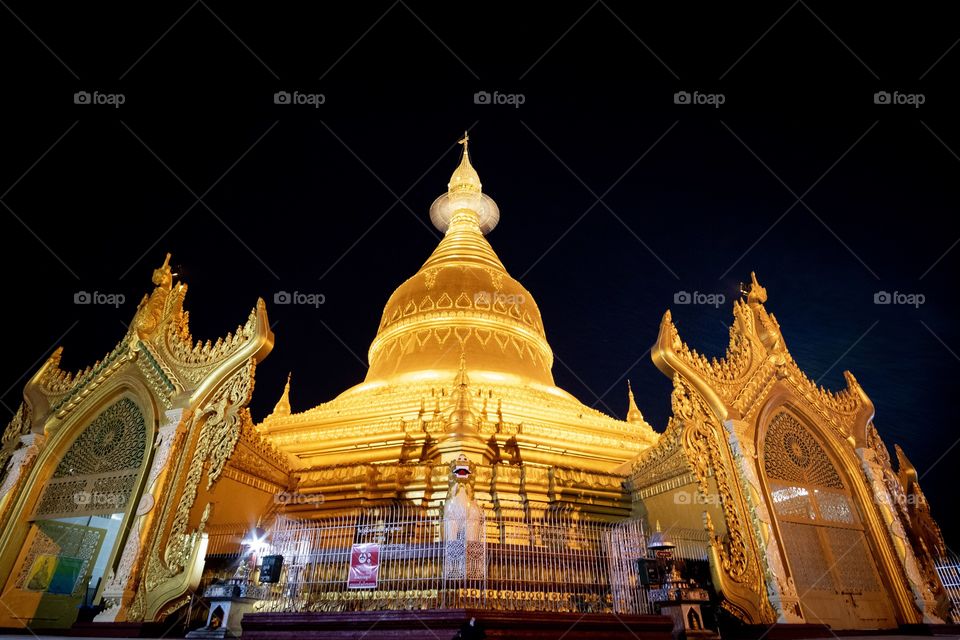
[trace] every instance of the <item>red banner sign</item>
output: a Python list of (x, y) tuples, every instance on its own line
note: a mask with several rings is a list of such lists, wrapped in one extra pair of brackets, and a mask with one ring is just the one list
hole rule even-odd
[(376, 589), (378, 581), (380, 545), (375, 543), (352, 544), (350, 567), (348, 577), (347, 589)]

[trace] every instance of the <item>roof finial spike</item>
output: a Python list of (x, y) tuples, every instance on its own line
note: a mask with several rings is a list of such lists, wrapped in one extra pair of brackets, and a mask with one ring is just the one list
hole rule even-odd
[(281, 396), (270, 415), (265, 418), (264, 422), (268, 421), (272, 419), (285, 417), (291, 415), (292, 411), (290, 403), (290, 389), (292, 374), (292, 372), (288, 372), (288, 377), (283, 390)]
[(152, 277), (152, 281), (157, 287), (171, 288), (174, 274), (173, 274), (169, 264), (172, 255), (168, 252), (165, 256), (163, 264), (158, 268), (153, 271)]
[(464, 430), (475, 430), (477, 426), (477, 417), (473, 411), (472, 399), (469, 393), (469, 381), (466, 371), (466, 355), (461, 349), (459, 369), (451, 396), (450, 404), (452, 408), (446, 430), (450, 432), (458, 432)]
[(461, 158), (448, 183), (448, 191), (435, 200), (430, 209), (431, 222), (441, 231), (446, 233), (450, 228), (454, 214), (460, 211), (471, 211), (475, 214), (474, 219), (479, 225), (482, 233), (486, 234), (495, 227), (499, 219), (499, 210), (495, 202), (488, 196), (482, 193), (482, 187), (478, 173), (472, 165), (469, 152), (469, 131), (465, 130), (463, 136), (457, 141), (463, 148)]
[(644, 424), (645, 422), (641, 412), (637, 406), (635, 400), (631, 385), (629, 378), (627, 381), (628, 389), (628, 403), (627, 422), (635, 424)]
[(476, 171), (471, 164), (469, 153), (469, 134), (466, 130), (463, 137), (457, 143), (463, 146), (463, 151), (460, 163), (452, 175), (448, 185), (448, 194), (466, 193), (471, 194), (477, 194), (481, 193), (481, 185), (479, 177)]
[(741, 284), (741, 293), (745, 295), (749, 304), (764, 304), (767, 300), (767, 293), (765, 288), (761, 286), (756, 277), (755, 272), (751, 271), (751, 281), (749, 285), (745, 285)]
[(469, 380), (467, 376), (466, 358), (465, 351), (461, 350), (459, 361), (459, 367), (456, 382), (456, 387), (465, 387), (469, 385)]

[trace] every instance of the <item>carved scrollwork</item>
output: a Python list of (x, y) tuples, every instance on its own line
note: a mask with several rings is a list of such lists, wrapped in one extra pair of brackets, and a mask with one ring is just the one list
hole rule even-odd
[(238, 441), (243, 420), (250, 421), (249, 411), (245, 408), (253, 392), (255, 361), (251, 359), (225, 382), (202, 408), (196, 412), (193, 419), (195, 423), (202, 423), (182, 494), (170, 531), (170, 540), (165, 555), (167, 567), (176, 574), (182, 571), (191, 550), (190, 545), (191, 537), (187, 535), (187, 526), (190, 512), (196, 499), (202, 474), (206, 469), (208, 490), (220, 476)]
[[(3, 483), (10, 470), (7, 469), (8, 462), (19, 442), (20, 437), (30, 432), (31, 428), (31, 412), (30, 407), (22, 401), (16, 412), (4, 430), (0, 444), (0, 483)], [(0, 499), (4, 495), (0, 493)]]
[(726, 432), (706, 401), (684, 377), (678, 374), (674, 378), (672, 401), (674, 415), (665, 437), (674, 429), (678, 434), (679, 444), (689, 465), (699, 490), (705, 498), (715, 492), (724, 520), (723, 535), (718, 535), (706, 511), (705, 522), (711, 541), (711, 563), (717, 588), (725, 595), (722, 605), (732, 614), (745, 621), (753, 623), (773, 621), (777, 616), (768, 599), (765, 581), (758, 562), (758, 550), (752, 536), (754, 514), (748, 511), (748, 506), (735, 473), (735, 462), (726, 440)]
[(722, 388), (735, 387), (743, 384), (756, 367), (757, 363), (763, 358), (762, 349), (751, 340), (751, 336), (735, 324), (730, 328), (728, 345), (725, 355), (721, 358), (707, 358), (681, 340), (669, 312), (664, 317), (665, 330), (670, 332), (670, 343), (675, 354), (685, 363), (706, 379)]
[(165, 359), (171, 362), (178, 375), (193, 384), (199, 384), (210, 372), (249, 342), (255, 339), (259, 330), (259, 313), (263, 308), (263, 301), (259, 300), (257, 307), (252, 310), (246, 322), (224, 338), (219, 338), (214, 342), (194, 341), (190, 333), (187, 312), (181, 312), (168, 326), (163, 340), (157, 340), (153, 343), (163, 352)]
[(681, 442), (693, 467), (700, 491), (706, 496), (711, 492), (709, 480), (714, 479), (728, 529), (726, 540), (722, 541), (721, 561), (723, 569), (729, 577), (737, 582), (750, 584), (756, 576), (749, 558), (748, 543), (744, 535), (746, 526), (734, 497), (728, 476), (726, 460), (721, 450), (717, 434), (720, 425), (716, 424), (703, 400), (682, 377), (676, 375), (672, 399), (675, 415), (686, 421)]
[(680, 337), (669, 313), (665, 314), (661, 329), (660, 344), (668, 345), (672, 355), (725, 403), (745, 417), (757, 410), (773, 385), (779, 380), (784, 381), (844, 438), (851, 435), (867, 401), (852, 373), (844, 372), (848, 387), (839, 391), (830, 391), (812, 381), (801, 369), (786, 349), (777, 319), (764, 308), (766, 293), (753, 276), (752, 282), (744, 292), (746, 299), (735, 301), (733, 307), (734, 322), (730, 329), (730, 343), (723, 358), (709, 359), (685, 343)]

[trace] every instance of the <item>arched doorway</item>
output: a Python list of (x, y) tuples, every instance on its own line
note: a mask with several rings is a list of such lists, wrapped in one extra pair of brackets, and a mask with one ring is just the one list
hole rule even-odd
[(34, 628), (68, 628), (76, 619), (79, 607), (92, 604), (107, 570), (109, 562), (125, 531), (125, 519), (137, 494), (146, 454), (146, 423), (143, 413), (132, 399), (124, 397), (113, 403), (96, 416), (71, 443), (48, 478), (29, 518), (31, 525), (16, 564), (3, 593), (13, 618)]
[(811, 623), (825, 623), (836, 629), (868, 629), (897, 627), (897, 623), (888, 593), (878, 572), (851, 489), (822, 445), (799, 419), (785, 410), (779, 410), (768, 423), (763, 443), (763, 468), (770, 494), (770, 499), (805, 618)]

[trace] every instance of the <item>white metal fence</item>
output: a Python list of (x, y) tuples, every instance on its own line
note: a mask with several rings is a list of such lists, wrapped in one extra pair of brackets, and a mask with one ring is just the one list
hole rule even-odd
[[(499, 610), (647, 613), (652, 612), (636, 561), (647, 556), (645, 535), (640, 521), (611, 524), (582, 520), (574, 514), (549, 514), (539, 518), (486, 515), (476, 526), (447, 527), (441, 512), (405, 507), (373, 508), (360, 513), (307, 522), (279, 516), (272, 529), (272, 553), (284, 556), (280, 581), (272, 587), (259, 608), (270, 611), (332, 611), (474, 607)], [(354, 545), (375, 545), (380, 559), (375, 588), (350, 588), (348, 581)]]
[(960, 621), (960, 557), (951, 554), (940, 558), (936, 562), (936, 569), (941, 582), (950, 600), (950, 616), (953, 621)]

